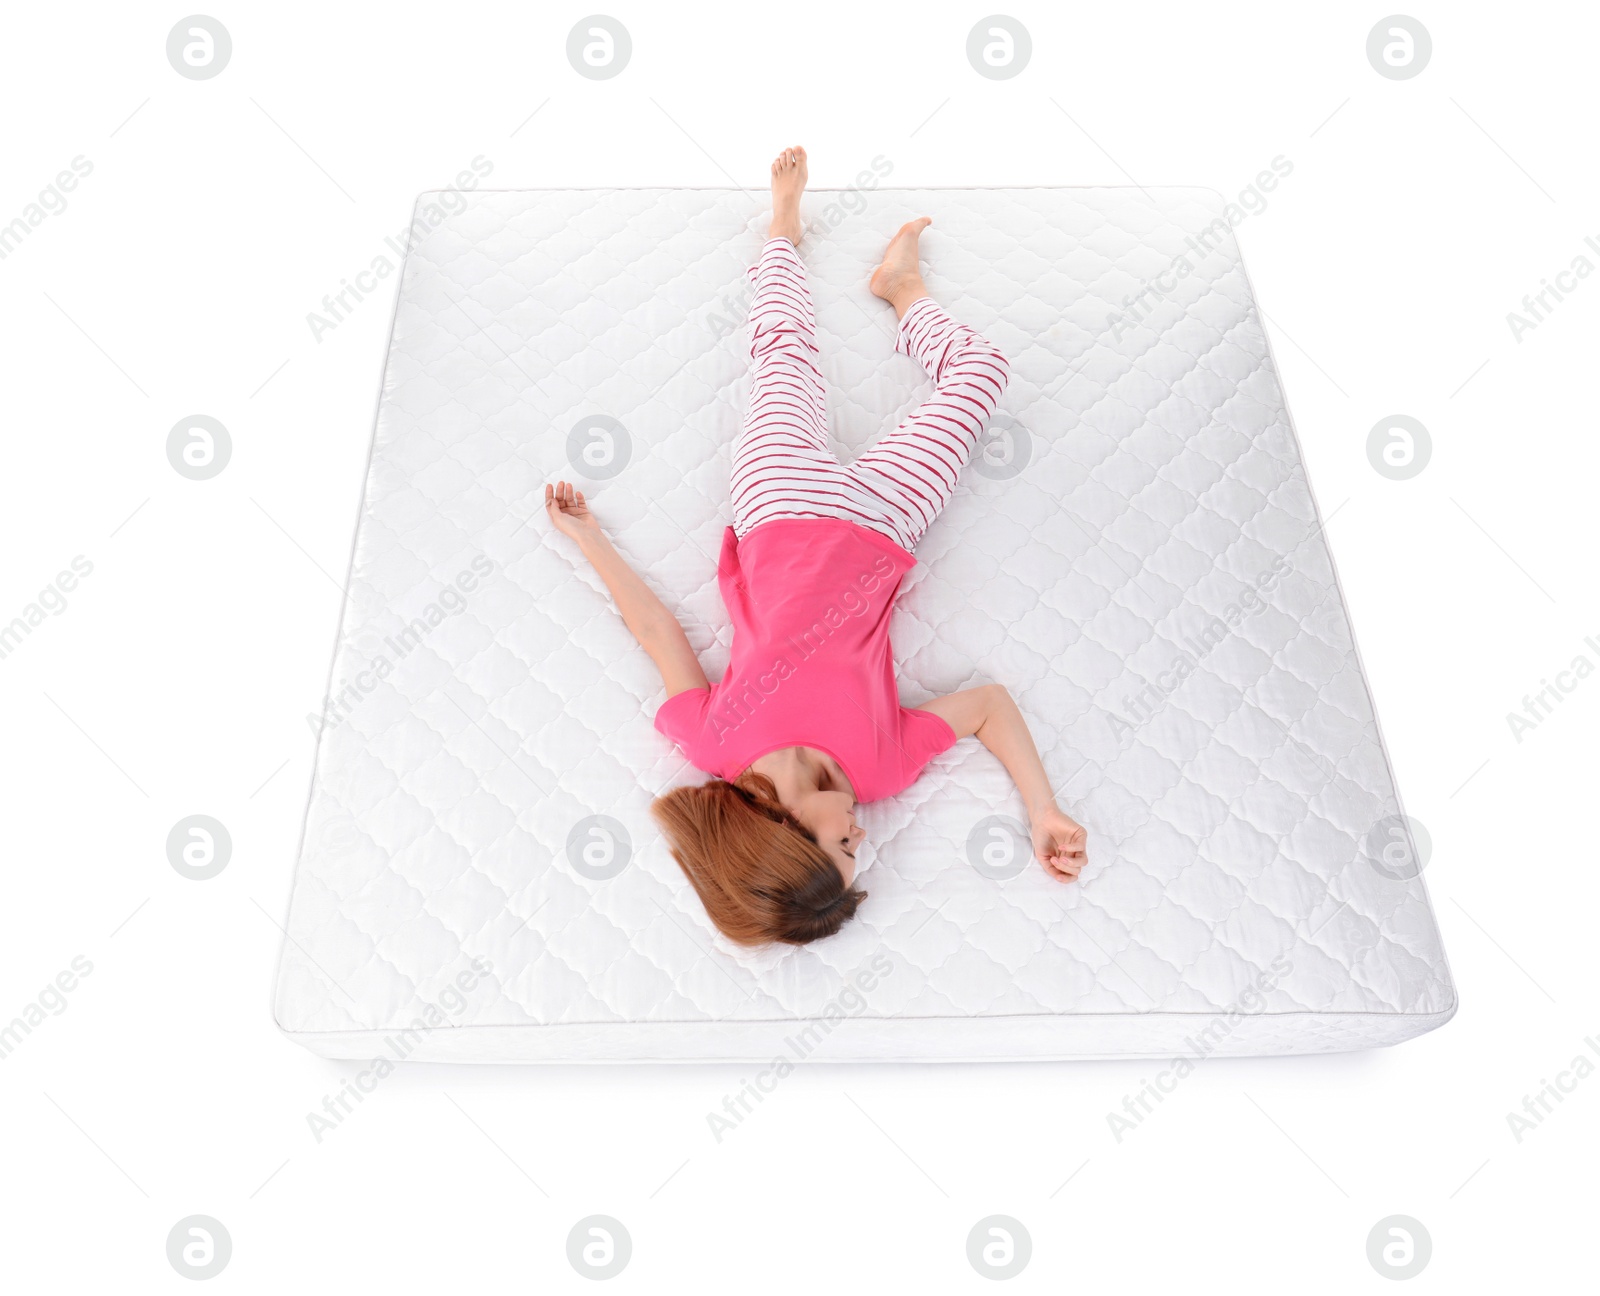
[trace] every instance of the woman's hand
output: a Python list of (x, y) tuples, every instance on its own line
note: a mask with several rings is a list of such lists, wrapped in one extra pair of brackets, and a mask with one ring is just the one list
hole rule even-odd
[(581, 544), (600, 535), (601, 529), (597, 519), (588, 507), (584, 495), (566, 481), (546, 485), (545, 502), (547, 514), (557, 530)]
[(1031, 837), (1036, 856), (1051, 875), (1065, 881), (1075, 881), (1086, 862), (1086, 830), (1052, 803), (1030, 816)]

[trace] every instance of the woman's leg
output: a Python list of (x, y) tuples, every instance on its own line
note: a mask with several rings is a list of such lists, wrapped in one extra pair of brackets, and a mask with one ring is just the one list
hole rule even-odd
[(954, 320), (928, 295), (919, 273), (917, 238), (929, 222), (924, 218), (903, 227), (892, 242), (883, 264), (872, 276), (871, 291), (893, 304), (901, 320), (895, 349), (916, 357), (935, 381), (935, 393), (846, 470), (855, 482), (885, 504), (884, 516), (902, 547), (911, 550), (950, 499), (962, 468), (971, 456), (1009, 381), (1009, 364), (999, 349), (976, 331)]
[(759, 523), (781, 518), (835, 516), (831, 508), (849, 502), (840, 487), (843, 471), (828, 444), (824, 389), (815, 334), (815, 314), (795, 241), (800, 237), (799, 200), (806, 179), (804, 150), (791, 148), (772, 164), (774, 213), (769, 239), (750, 273), (756, 286), (749, 317), (752, 368), (749, 408), (734, 449), (731, 483), (736, 535), (742, 536)]

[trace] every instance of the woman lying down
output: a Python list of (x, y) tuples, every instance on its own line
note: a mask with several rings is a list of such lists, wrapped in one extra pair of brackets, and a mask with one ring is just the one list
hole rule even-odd
[(1057, 807), (1027, 724), (1007, 691), (997, 684), (968, 689), (910, 708), (900, 706), (889, 635), (892, 606), (918, 542), (946, 504), (1008, 382), (1008, 361), (992, 343), (950, 317), (929, 295), (920, 276), (918, 240), (928, 217), (901, 227), (870, 279), (870, 291), (893, 307), (899, 319), (897, 350), (916, 356), (936, 383), (931, 397), (848, 466), (829, 448), (812, 304), (797, 249), (807, 156), (799, 147), (785, 150), (772, 164), (773, 220), (752, 277), (755, 289), (749, 316), (752, 377), (749, 409), (732, 453), (733, 524), (723, 540), (718, 584), (735, 628), (729, 669), (710, 685), (679, 623), (609, 542), (581, 492), (565, 481), (546, 486), (546, 512), (557, 530), (573, 539), (606, 585), (630, 631), (659, 668), (667, 696), (654, 722), (711, 781), (670, 791), (651, 806), (677, 859), (719, 930), (738, 944), (806, 943), (837, 933), (865, 897), (857, 881), (858, 804), (895, 795), (914, 782), (928, 761), (963, 737), (975, 736), (1004, 764), (1027, 806), (1035, 855), (1051, 876), (1073, 882), (1085, 863), (1086, 831)]

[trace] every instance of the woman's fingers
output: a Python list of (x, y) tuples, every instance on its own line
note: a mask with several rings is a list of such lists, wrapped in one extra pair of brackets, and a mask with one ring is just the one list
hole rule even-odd
[(584, 502), (584, 497), (581, 492), (577, 492), (570, 482), (558, 481), (554, 483), (547, 483), (545, 487), (545, 502), (547, 507), (553, 506), (564, 511), (576, 505), (581, 506)]

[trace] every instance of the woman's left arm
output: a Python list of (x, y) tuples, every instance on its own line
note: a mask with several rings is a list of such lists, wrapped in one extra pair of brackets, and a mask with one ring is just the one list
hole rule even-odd
[(918, 708), (943, 718), (959, 738), (974, 736), (999, 759), (1015, 783), (1027, 809), (1035, 854), (1049, 873), (1065, 881), (1075, 880), (1086, 861), (1086, 831), (1056, 806), (1049, 782), (1025, 719), (1008, 691), (1000, 685), (985, 685), (932, 700)]

